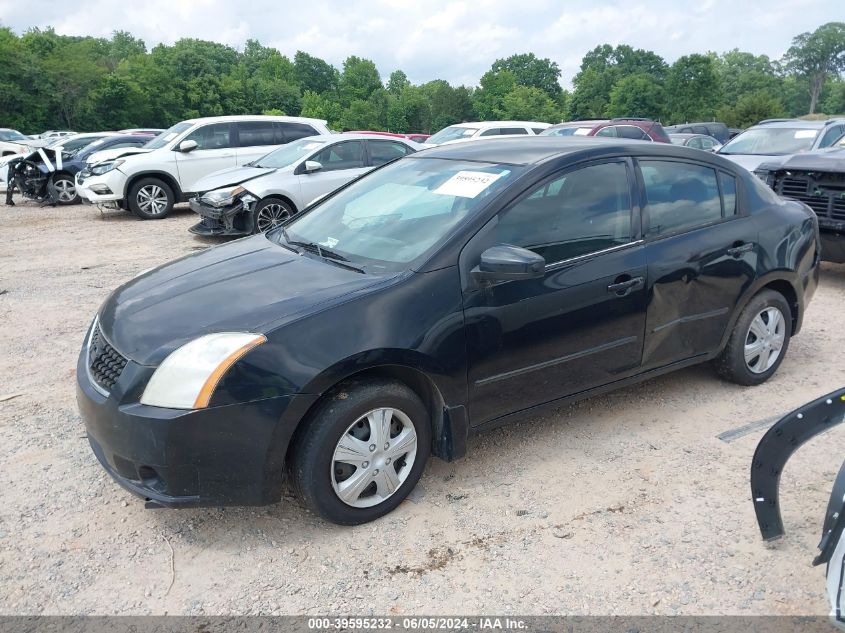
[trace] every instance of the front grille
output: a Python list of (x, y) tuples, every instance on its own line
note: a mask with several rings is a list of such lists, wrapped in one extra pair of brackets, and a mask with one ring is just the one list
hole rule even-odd
[(88, 349), (88, 359), (91, 376), (95, 383), (104, 389), (110, 390), (118, 379), (126, 365), (127, 359), (114, 349), (100, 332), (99, 325), (95, 324), (91, 336)]
[(845, 220), (845, 174), (817, 172), (790, 172), (777, 179), (772, 187), (780, 194), (785, 197), (798, 200), (808, 205), (819, 217)]

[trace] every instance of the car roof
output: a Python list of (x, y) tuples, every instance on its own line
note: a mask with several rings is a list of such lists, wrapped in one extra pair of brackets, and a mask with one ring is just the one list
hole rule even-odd
[(688, 139), (696, 137), (713, 138), (709, 135), (697, 133), (668, 133), (669, 137), (672, 138)]
[(204, 117), (183, 120), (183, 122), (194, 124), (212, 122), (231, 122), (263, 120), (268, 120), (285, 122), (317, 123), (325, 126), (328, 121), (321, 119), (303, 117), (260, 115), (230, 115), (228, 116)]
[(463, 127), (479, 129), (484, 129), (492, 127), (511, 126), (527, 126), (532, 127), (536, 126), (551, 127), (551, 124), (542, 122), (530, 121), (502, 120), (498, 120), (496, 121), (464, 122), (451, 125), (446, 127)]
[[(624, 153), (635, 153), (640, 155), (671, 156), (701, 160), (710, 154), (698, 150), (666, 143), (647, 143), (637, 140), (629, 140), (610, 137), (571, 136), (567, 137), (553, 136), (522, 136), (503, 139), (481, 140), (469, 143), (444, 144), (415, 154), (407, 158), (434, 158), (517, 165), (532, 165), (541, 163), (549, 159), (596, 150), (601, 150), (608, 153), (618, 150)], [(733, 164), (723, 158), (724, 163)]]
[(409, 146), (417, 148), (422, 148), (419, 144), (409, 139), (403, 137), (383, 136), (380, 139), (378, 134), (358, 133), (346, 132), (346, 133), (330, 135), (313, 135), (296, 140), (302, 141), (321, 142), (329, 143), (330, 142), (337, 142), (353, 140), (386, 141), (395, 141), (402, 142)]
[(830, 118), (832, 119), (820, 120), (788, 119), (780, 119), (761, 122), (752, 127), (783, 128), (795, 128), (796, 126), (808, 129), (822, 129), (827, 126), (834, 123), (845, 123), (845, 118)]

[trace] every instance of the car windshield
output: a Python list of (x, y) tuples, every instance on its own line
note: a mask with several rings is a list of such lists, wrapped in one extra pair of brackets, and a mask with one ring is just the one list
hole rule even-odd
[(63, 156), (75, 156), (78, 152), (92, 143), (98, 141), (104, 137), (98, 136), (85, 136), (69, 137), (59, 137), (52, 141), (47, 147), (53, 149), (61, 147)]
[(783, 155), (808, 151), (812, 149), (815, 140), (819, 133), (819, 129), (794, 127), (786, 128), (761, 127), (755, 129), (751, 129), (739, 135), (722, 147), (719, 154), (770, 155)]
[(30, 140), (22, 134), (16, 130), (0, 130), (0, 141), (7, 141)]
[(150, 149), (158, 149), (163, 147), (173, 140), (180, 134), (193, 126), (193, 123), (187, 122), (180, 122), (164, 131), (146, 144), (143, 148)]
[(509, 165), (438, 159), (404, 158), (369, 174), (324, 201), (285, 227), (286, 231), (277, 230), (267, 235), (281, 244), (298, 242), (328, 249), (334, 254), (367, 272), (393, 272), (407, 269), (411, 262), (427, 253), (476, 209), (505, 186), (520, 168)]
[(539, 134), (545, 136), (586, 136), (594, 128), (590, 127), (582, 127), (572, 126), (574, 127), (550, 128), (544, 130)]
[(443, 129), (427, 139), (426, 143), (439, 144), (449, 141), (464, 138), (468, 138), (474, 135), (478, 130), (478, 128), (459, 126), (450, 126)]
[(326, 142), (321, 140), (305, 139), (301, 139), (285, 145), (256, 160), (253, 164), (255, 167), (279, 169), (292, 165), (300, 160), (304, 156), (309, 155), (322, 146)]

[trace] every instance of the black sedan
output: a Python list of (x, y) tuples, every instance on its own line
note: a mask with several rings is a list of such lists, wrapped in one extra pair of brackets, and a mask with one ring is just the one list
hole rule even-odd
[(539, 408), (591, 396), (689, 365), (712, 360), (720, 376), (746, 386), (767, 381), (783, 360), (818, 283), (819, 239), (816, 217), (803, 203), (782, 200), (752, 174), (721, 157), (683, 147), (595, 138), (532, 137), (447, 145), (401, 158), (338, 190), (280, 228), (211, 249), (146, 272), (111, 293), (88, 330), (77, 368), (78, 400), (95, 456), (119, 483), (154, 506), (264, 504), (280, 500), (285, 471), (309, 507), (332, 522), (357, 525), (393, 510), (416, 484), (431, 454), (450, 461), (465, 454), (468, 435), (533, 413)]

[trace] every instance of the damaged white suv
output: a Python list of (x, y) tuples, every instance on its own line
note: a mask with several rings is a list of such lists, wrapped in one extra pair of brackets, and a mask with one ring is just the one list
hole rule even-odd
[(204, 176), (223, 169), (247, 164), (271, 151), (274, 147), (308, 136), (330, 134), (324, 120), (296, 117), (255, 115), (200, 118), (180, 122), (162, 133), (142, 148), (130, 149), (118, 157), (89, 166), (76, 176), (76, 190), (85, 201), (110, 208), (127, 208), (143, 219), (159, 219), (167, 216), (176, 202), (187, 201), (195, 191), (194, 186)]

